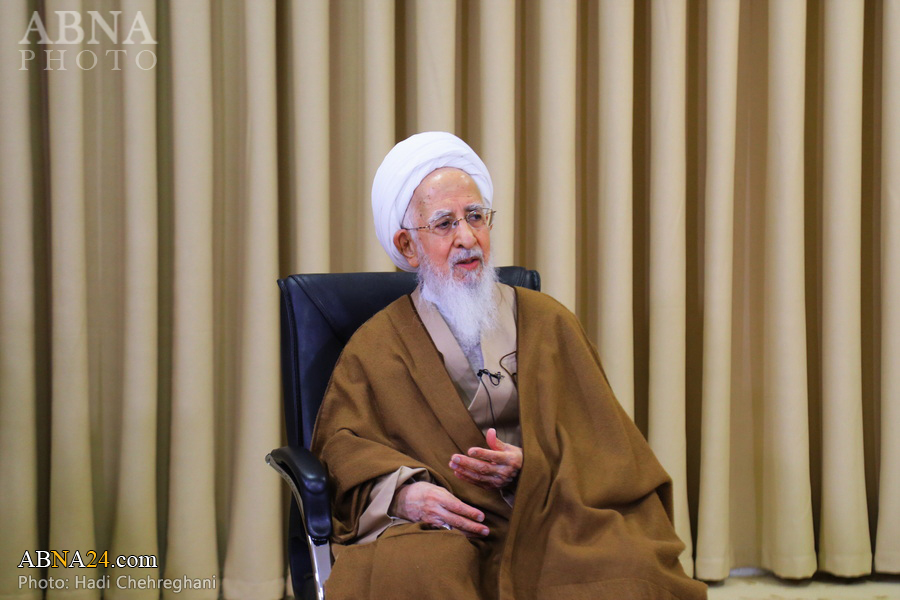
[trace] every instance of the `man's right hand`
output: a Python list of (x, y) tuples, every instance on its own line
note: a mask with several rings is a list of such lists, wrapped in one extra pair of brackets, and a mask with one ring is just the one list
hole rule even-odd
[(444, 488), (428, 482), (415, 482), (398, 490), (391, 505), (390, 514), (414, 522), (422, 522), (441, 529), (447, 525), (471, 536), (487, 536), (490, 530), (483, 524), (484, 514), (477, 509), (464, 503)]

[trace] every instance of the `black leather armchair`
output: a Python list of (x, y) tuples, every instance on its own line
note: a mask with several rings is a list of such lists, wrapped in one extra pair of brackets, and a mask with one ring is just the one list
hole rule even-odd
[[(412, 273), (349, 273), (333, 274), (293, 275), (277, 282), (281, 291), (281, 354), (285, 419), (288, 445), (274, 450), (266, 456), (267, 463), (280, 473), (288, 483), (293, 495), (290, 512), (288, 550), (294, 591), (296, 598), (324, 598), (323, 587), (331, 568), (330, 544), (331, 518), (327, 476), (324, 467), (308, 450), (317, 413), (335, 365), (344, 347), (358, 327), (397, 298), (412, 291), (417, 283)], [(510, 285), (540, 290), (540, 278), (538, 272), (518, 267), (501, 267), (499, 271), (501, 281)]]

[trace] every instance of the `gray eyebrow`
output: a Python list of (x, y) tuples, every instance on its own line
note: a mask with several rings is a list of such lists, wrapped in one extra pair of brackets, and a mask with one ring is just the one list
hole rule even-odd
[[(453, 216), (453, 212), (449, 210), (443, 209), (434, 212), (428, 221), (429, 223), (441, 218)], [(480, 203), (471, 203), (464, 208), (464, 212), (468, 213), (469, 212), (480, 208), (484, 208), (484, 205)]]
[(429, 218), (429, 222), (448, 216), (452, 216), (452, 211), (444, 209), (445, 210), (439, 210), (432, 214), (433, 215)]

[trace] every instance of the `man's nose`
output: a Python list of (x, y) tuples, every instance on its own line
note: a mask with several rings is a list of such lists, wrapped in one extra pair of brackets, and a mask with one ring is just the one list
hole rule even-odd
[(458, 222), (455, 233), (454, 245), (468, 249), (474, 246), (477, 242), (473, 229), (469, 224), (466, 219), (462, 219)]

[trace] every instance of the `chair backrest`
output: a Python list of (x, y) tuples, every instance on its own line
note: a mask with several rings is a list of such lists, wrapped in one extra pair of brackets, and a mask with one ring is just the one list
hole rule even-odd
[[(417, 282), (413, 273), (338, 273), (294, 275), (278, 280), (281, 296), (281, 353), (287, 438), (290, 445), (309, 447), (316, 416), (334, 367), (344, 347), (359, 326), (399, 297), (412, 292)], [(539, 272), (518, 267), (500, 267), (499, 279), (506, 284), (540, 290)]]

